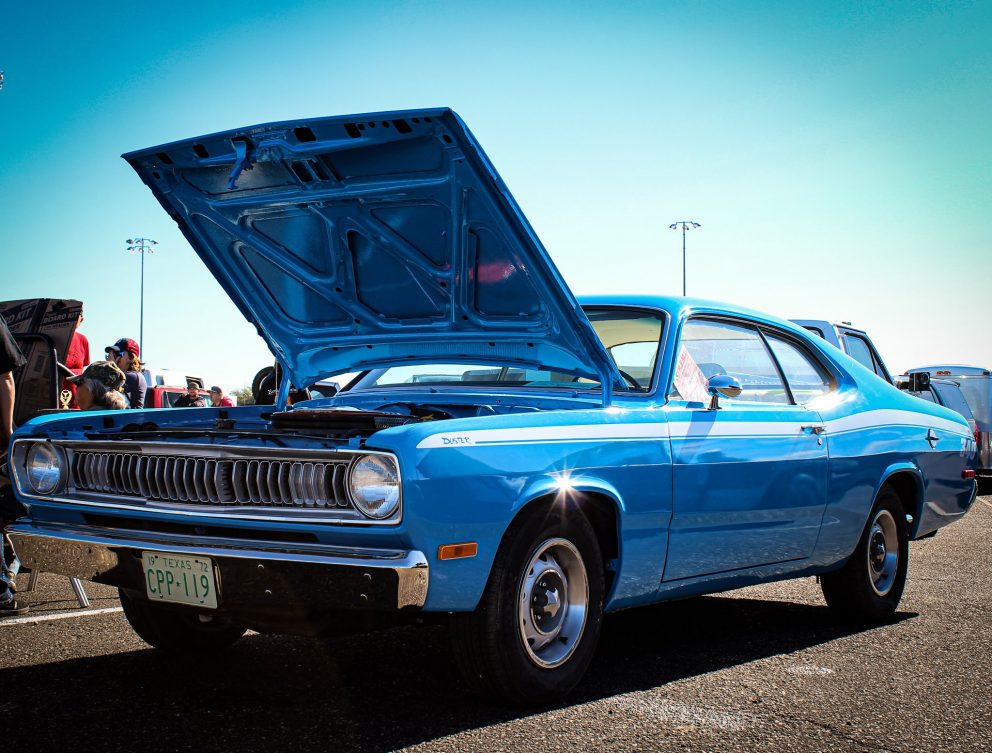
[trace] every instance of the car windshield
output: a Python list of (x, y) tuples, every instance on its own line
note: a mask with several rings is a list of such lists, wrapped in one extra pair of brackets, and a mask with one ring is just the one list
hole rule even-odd
[[(470, 386), (484, 386), (498, 384), (505, 386), (548, 387), (564, 387), (576, 389), (599, 389), (599, 381), (543, 369), (534, 369), (511, 365), (438, 363), (397, 366), (372, 373), (355, 387), (360, 388), (383, 387), (404, 387), (418, 384)], [(650, 392), (665, 321), (661, 314), (634, 310), (602, 309), (588, 309), (586, 313), (604, 346), (625, 378), (627, 390), (639, 392)]]

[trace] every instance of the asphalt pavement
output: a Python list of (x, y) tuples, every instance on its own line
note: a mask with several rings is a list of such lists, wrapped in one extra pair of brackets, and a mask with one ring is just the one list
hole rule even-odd
[(402, 628), (364, 636), (329, 640), (249, 634), (231, 650), (201, 658), (175, 658), (147, 647), (130, 631), (113, 590), (87, 583), (91, 607), (78, 609), (67, 579), (43, 573), (35, 591), (20, 595), (33, 611), (0, 622), (0, 750), (7, 751), (335, 751), (689, 751), (992, 751), (992, 577), (989, 564), (992, 535), (992, 497), (983, 497), (964, 520), (911, 547), (909, 583), (895, 621), (864, 629), (835, 623), (824, 606), (815, 579), (807, 578), (625, 612), (608, 617), (598, 655), (585, 682), (567, 702), (549, 709), (527, 710), (492, 705), (469, 694), (456, 673), (443, 627)]

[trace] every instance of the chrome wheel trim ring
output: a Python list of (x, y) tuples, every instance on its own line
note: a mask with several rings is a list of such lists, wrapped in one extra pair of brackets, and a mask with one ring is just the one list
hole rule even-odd
[(895, 582), (899, 564), (899, 538), (895, 520), (888, 510), (883, 509), (877, 513), (870, 527), (868, 539), (867, 564), (869, 581), (875, 594), (884, 597), (890, 592)]
[(553, 538), (545, 541), (536, 547), (524, 571), (518, 593), (518, 632), (527, 657), (535, 665), (544, 669), (551, 669), (562, 665), (571, 657), (581, 641), (588, 613), (589, 595), (588, 575), (582, 558), (574, 544), (563, 538)]

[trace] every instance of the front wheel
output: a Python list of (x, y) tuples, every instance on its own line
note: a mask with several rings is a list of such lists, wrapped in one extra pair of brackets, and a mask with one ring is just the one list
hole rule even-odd
[(820, 580), (823, 593), (828, 606), (841, 617), (856, 620), (881, 621), (890, 617), (898, 606), (904, 589), (908, 566), (908, 534), (905, 516), (899, 496), (890, 488), (886, 487), (881, 491), (856, 549), (847, 564), (840, 570), (822, 575)]
[(583, 513), (578, 508), (543, 509), (514, 524), (505, 536), (493, 566), (487, 586), (476, 612), (452, 615), (450, 630), (456, 661), (465, 680), (474, 691), (521, 705), (544, 704), (565, 696), (578, 684), (589, 666), (598, 640), (603, 612), (604, 570), (596, 535)]
[(206, 621), (201, 620), (199, 612), (175, 610), (146, 600), (130, 596), (127, 592), (121, 589), (119, 595), (124, 614), (134, 631), (147, 643), (156, 648), (176, 653), (192, 654), (209, 652), (228, 647), (240, 639), (247, 630), (244, 626), (216, 616)]

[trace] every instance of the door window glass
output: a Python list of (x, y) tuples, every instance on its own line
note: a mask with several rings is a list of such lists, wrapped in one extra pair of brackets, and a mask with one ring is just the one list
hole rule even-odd
[(792, 343), (769, 334), (768, 341), (780, 365), (797, 403), (803, 404), (831, 390), (831, 383), (824, 371), (812, 358)]
[(672, 398), (699, 401), (709, 400), (705, 384), (710, 377), (720, 374), (726, 374), (737, 379), (743, 389), (741, 395), (734, 399), (721, 397), (721, 402), (753, 402), (786, 404), (790, 402), (784, 385), (772, 358), (758, 332), (751, 328), (704, 320), (690, 320), (683, 328)]

